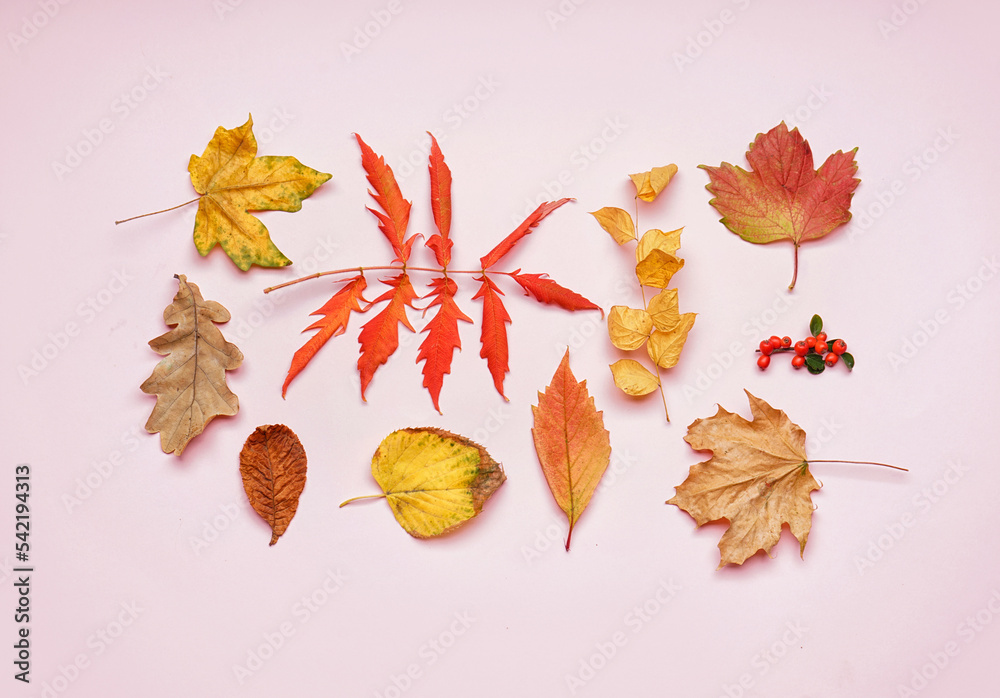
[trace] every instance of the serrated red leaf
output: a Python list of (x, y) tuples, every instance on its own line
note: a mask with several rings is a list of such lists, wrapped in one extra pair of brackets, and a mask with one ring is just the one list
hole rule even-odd
[(538, 223), (552, 211), (573, 199), (569, 198), (564, 198), (554, 202), (544, 202), (531, 214), (509, 235), (492, 250), (481, 258), (482, 269), (487, 270), (499, 261), (524, 237), (529, 234)]
[(381, 282), (390, 285), (390, 289), (373, 301), (371, 305), (388, 300), (388, 305), (373, 318), (363, 325), (359, 337), (361, 355), (358, 361), (358, 367), (361, 383), (361, 396), (365, 401), (365, 391), (378, 367), (385, 363), (399, 346), (398, 325), (402, 324), (413, 333), (414, 329), (406, 316), (405, 307), (414, 307), (413, 302), (418, 297), (414, 291), (406, 272)]
[(432, 300), (425, 312), (435, 305), (439, 306), (438, 312), (433, 316), (422, 331), (428, 334), (420, 346), (416, 362), (425, 361), (422, 371), (424, 377), (423, 385), (431, 395), (435, 409), (440, 413), (439, 400), (444, 374), (449, 374), (454, 350), (462, 348), (457, 325), (459, 320), (472, 323), (472, 319), (461, 311), (454, 299), (457, 289), (457, 284), (449, 278), (441, 277), (430, 281)]
[(288, 387), (292, 381), (305, 367), (330, 338), (345, 333), (351, 311), (361, 312), (358, 300), (364, 300), (362, 294), (368, 284), (364, 276), (361, 274), (349, 280), (324, 306), (310, 314), (324, 316), (302, 331), (319, 330), (293, 356), (288, 372), (282, 387), (282, 397), (284, 398)]
[(359, 134), (354, 134), (362, 151), (362, 164), (370, 184), (375, 191), (368, 191), (385, 213), (369, 208), (379, 221), (379, 227), (391, 245), (398, 261), (404, 263), (408, 260), (412, 246), (417, 237), (411, 236), (408, 240), (405, 236), (411, 205), (402, 195), (391, 168), (385, 162), (383, 157), (376, 154), (362, 139)]
[(584, 297), (560, 285), (549, 278), (547, 274), (523, 274), (518, 270), (511, 274), (512, 278), (525, 290), (525, 295), (530, 295), (540, 302), (547, 304), (553, 304), (570, 311), (581, 310), (600, 310), (603, 319), (604, 314), (601, 308)]
[(503, 294), (490, 278), (484, 275), (476, 278), (482, 285), (472, 300), (483, 299), (483, 318), (481, 330), (481, 347), (480, 356), (486, 360), (497, 391), (506, 399), (503, 390), (504, 377), (509, 370), (508, 360), (509, 358), (506, 325), (512, 322), (500, 298)]
[(429, 168), (432, 212), (435, 224), (439, 232), (428, 239), (425, 244), (434, 251), (436, 260), (440, 266), (446, 267), (451, 259), (451, 250), (453, 243), (449, 236), (450, 232), (452, 206), (451, 197), (451, 187), (452, 179), (451, 172), (444, 160), (443, 155), (434, 136), (428, 132), (431, 139), (431, 149), (429, 157)]

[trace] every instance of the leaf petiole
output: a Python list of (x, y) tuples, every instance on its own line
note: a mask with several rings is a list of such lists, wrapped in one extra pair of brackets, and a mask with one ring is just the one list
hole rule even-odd
[(202, 198), (200, 195), (199, 197), (178, 205), (162, 210), (143, 214), (120, 220), (115, 221), (116, 225), (134, 220), (139, 218), (146, 217), (170, 211), (189, 205), (198, 201)]
[(907, 468), (902, 467), (879, 462), (867, 461), (839, 460), (810, 460), (806, 462), (811, 464), (818, 463), (831, 463), (854, 464), (864, 464), (880, 466), (899, 470), (909, 472)]
[(374, 499), (385, 498), (388, 496), (384, 493), (380, 494), (359, 496), (351, 498), (341, 503), (339, 506), (341, 508), (348, 504), (361, 500), (370, 499)]

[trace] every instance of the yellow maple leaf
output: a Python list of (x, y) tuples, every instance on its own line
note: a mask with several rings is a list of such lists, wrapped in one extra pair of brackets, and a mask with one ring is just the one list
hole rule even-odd
[(199, 253), (206, 255), (218, 243), (241, 270), (246, 271), (254, 264), (265, 267), (288, 266), (292, 262), (273, 244), (267, 229), (250, 211), (277, 210), (293, 212), (301, 209), (303, 201), (332, 176), (307, 167), (291, 156), (257, 156), (257, 143), (252, 131), (252, 117), (243, 125), (234, 129), (219, 127), (201, 156), (192, 155), (188, 167), (194, 188), (201, 195), (195, 221), (194, 240)]

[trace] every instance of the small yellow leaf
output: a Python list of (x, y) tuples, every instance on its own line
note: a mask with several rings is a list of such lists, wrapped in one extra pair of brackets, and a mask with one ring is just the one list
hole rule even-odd
[(642, 285), (659, 288), (665, 288), (669, 283), (673, 275), (684, 266), (685, 261), (658, 249), (654, 249), (636, 265), (636, 275)]
[(650, 315), (655, 328), (659, 330), (668, 331), (674, 328), (680, 321), (681, 317), (679, 312), (678, 293), (676, 289), (663, 289), (650, 300), (647, 306), (647, 311)]
[(621, 208), (611, 207), (605, 207), (591, 213), (599, 223), (612, 237), (618, 244), (622, 245), (636, 238), (634, 223), (629, 213)]
[(655, 167), (646, 172), (629, 175), (636, 188), (636, 197), (647, 202), (653, 201), (656, 197), (667, 185), (678, 169), (674, 163), (664, 167)]
[(616, 386), (628, 395), (637, 396), (646, 395), (656, 390), (659, 385), (659, 381), (656, 375), (647, 369), (637, 361), (630, 359), (621, 359), (610, 366)]
[(646, 310), (630, 308), (626, 306), (612, 306), (608, 316), (608, 330), (612, 344), (617, 348), (630, 351), (640, 348), (646, 340), (653, 327), (652, 319)]
[(650, 336), (647, 350), (651, 359), (660, 367), (666, 369), (674, 367), (678, 362), (689, 331), (693, 326), (696, 313), (684, 313), (680, 318), (680, 322), (670, 331), (655, 330)]
[(658, 229), (652, 229), (644, 233), (637, 246), (636, 253), (636, 261), (639, 262), (649, 254), (653, 249), (659, 249), (670, 255), (675, 255), (681, 244), (680, 238), (683, 228), (667, 232), (664, 232)]
[[(486, 501), (506, 479), (501, 466), (493, 460), (484, 448), (465, 437), (435, 428), (407, 428), (390, 433), (381, 443), (372, 458), (372, 475), (385, 494), (372, 496), (386, 498), (398, 523), (411, 535), (417, 538), (427, 538), (437, 536), (460, 526), (478, 514)], [(343, 502), (341, 507), (356, 500), (370, 497), (357, 497)]]

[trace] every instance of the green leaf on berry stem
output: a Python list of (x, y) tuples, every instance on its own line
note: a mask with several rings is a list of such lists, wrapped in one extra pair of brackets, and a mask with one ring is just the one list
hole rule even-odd
[(806, 367), (811, 374), (817, 374), (822, 373), (825, 369), (825, 365), (822, 355), (811, 353), (805, 356)]
[(852, 354), (845, 352), (841, 357), (841, 359), (844, 363), (848, 370), (853, 370), (855, 364), (855, 360)]
[(815, 336), (822, 331), (823, 324), (822, 319), (817, 313), (812, 318), (810, 322), (810, 331), (811, 335)]

